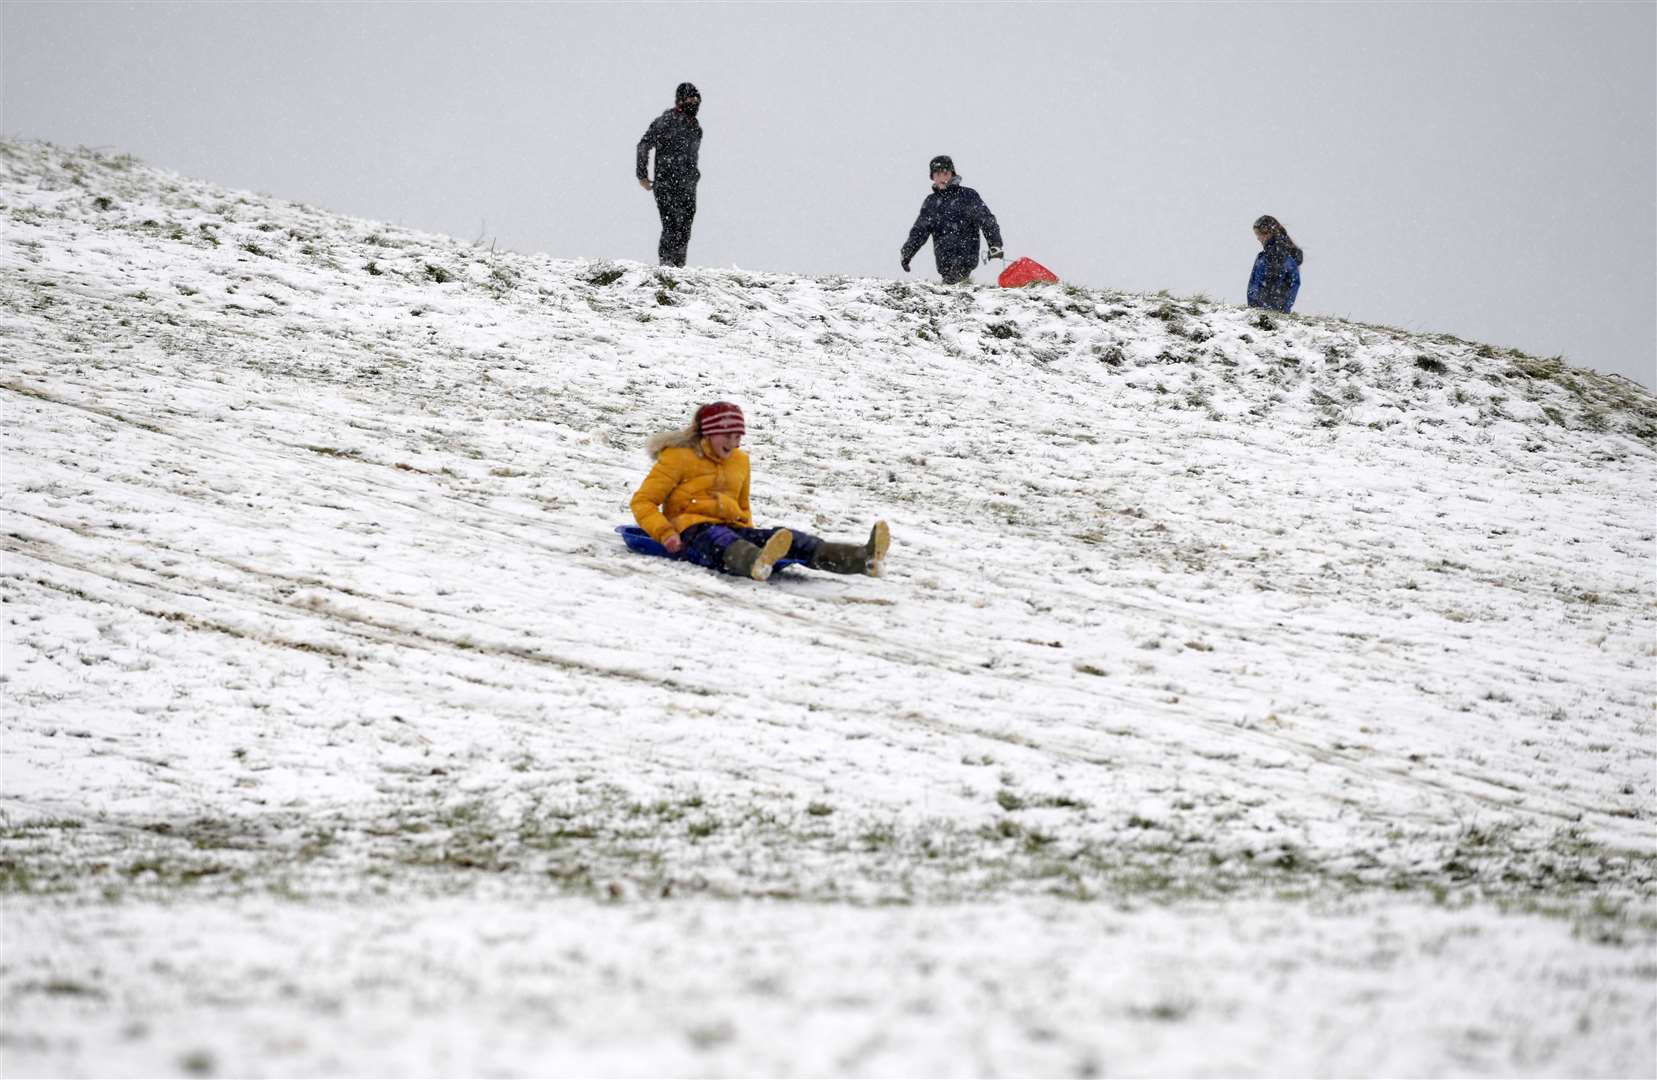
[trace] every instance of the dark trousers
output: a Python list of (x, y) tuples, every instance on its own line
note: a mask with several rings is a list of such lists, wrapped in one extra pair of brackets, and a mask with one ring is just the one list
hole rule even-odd
[(696, 210), (696, 195), (694, 187), (686, 188), (669, 187), (659, 184), (653, 189), (662, 227), (658, 250), (660, 264), (682, 268), (686, 261), (692, 225)]
[(970, 283), (973, 267), (939, 267), (940, 276), (943, 284), (950, 285)]
[[(686, 528), (680, 535), (685, 545), (682, 557), (704, 567), (723, 571), (724, 550), (732, 543), (740, 539), (762, 547), (778, 528), (743, 528), (711, 523), (700, 523)], [(793, 543), (784, 558), (800, 560), (809, 563), (821, 542), (820, 538), (792, 529)]]

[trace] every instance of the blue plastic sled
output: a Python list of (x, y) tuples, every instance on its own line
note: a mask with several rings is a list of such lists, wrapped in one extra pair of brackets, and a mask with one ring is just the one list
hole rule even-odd
[[(676, 558), (643, 529), (635, 525), (616, 526), (614, 531), (621, 536), (626, 546), (632, 551), (646, 555), (667, 558)], [(773, 573), (792, 566), (804, 564), (804, 560), (783, 558), (777, 561), (773, 567)]]

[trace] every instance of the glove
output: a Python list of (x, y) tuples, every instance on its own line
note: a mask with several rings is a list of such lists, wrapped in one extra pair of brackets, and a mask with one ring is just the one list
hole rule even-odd
[(910, 257), (902, 257), (900, 264), (904, 272), (906, 273), (910, 272)]
[(987, 260), (1000, 260), (1004, 261), (1004, 255), (1002, 246), (990, 246), (988, 250)]

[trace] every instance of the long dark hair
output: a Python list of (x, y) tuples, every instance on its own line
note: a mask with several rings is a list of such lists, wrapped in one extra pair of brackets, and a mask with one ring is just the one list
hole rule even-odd
[(1297, 263), (1305, 263), (1304, 251), (1294, 242), (1285, 228), (1276, 218), (1270, 215), (1262, 215), (1255, 220), (1253, 227), (1255, 231), (1267, 233), (1267, 244), (1280, 240), (1289, 248)]

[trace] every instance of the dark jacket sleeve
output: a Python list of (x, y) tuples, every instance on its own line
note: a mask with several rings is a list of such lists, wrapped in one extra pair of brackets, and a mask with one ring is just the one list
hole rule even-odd
[(977, 204), (978, 222), (988, 244), (992, 248), (999, 249), (1003, 248), (1003, 241), (997, 220), (980, 196)]
[(663, 117), (657, 117), (648, 127), (636, 148), (636, 178), (641, 181), (649, 179), (648, 166), (650, 151), (659, 145), (664, 122)]
[(924, 202), (919, 214), (900, 253), (905, 261), (911, 259), (926, 242), (935, 229), (935, 219), (933, 211), (934, 200), (929, 196)]

